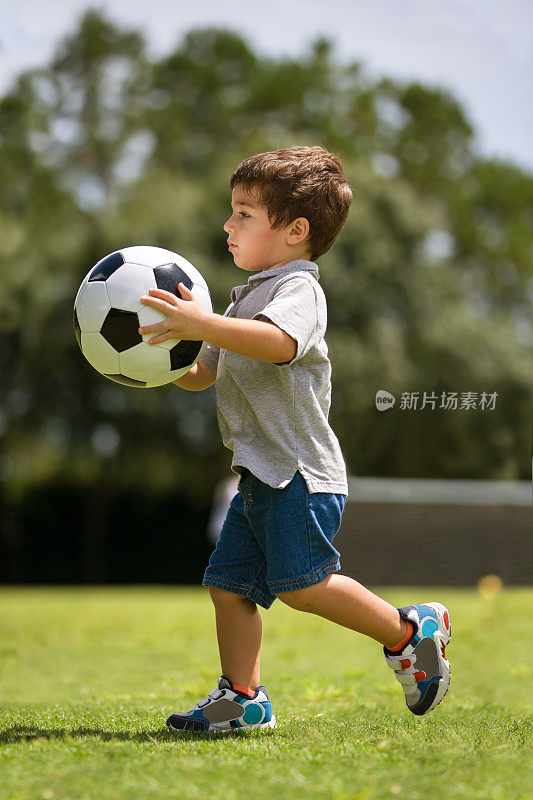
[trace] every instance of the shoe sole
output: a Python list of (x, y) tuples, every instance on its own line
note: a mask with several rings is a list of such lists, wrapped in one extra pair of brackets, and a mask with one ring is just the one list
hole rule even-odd
[(444, 698), (449, 688), (451, 680), (451, 668), (448, 660), (443, 655), (441, 649), (440, 642), (445, 648), (451, 639), (451, 627), (450, 616), (448, 610), (443, 604), (436, 602), (424, 603), (435, 611), (438, 625), (438, 630), (434, 633), (433, 637), (437, 650), (440, 671), (442, 676), (438, 683), (438, 688), (435, 696), (430, 706), (424, 713), (427, 713), (435, 708)]
[(208, 729), (200, 731), (193, 731), (185, 729), (175, 728), (171, 725), (167, 724), (169, 730), (174, 733), (190, 732), (216, 734), (220, 733), (225, 734), (237, 732), (237, 733), (246, 732), (254, 730), (262, 730), (271, 729), (276, 727), (276, 720), (274, 715), (271, 720), (265, 723), (259, 723), (247, 725), (243, 727), (235, 727), (224, 729), (211, 726)]
[(276, 728), (276, 720), (274, 715), (269, 722), (252, 724), (241, 727), (230, 728), (228, 729), (209, 728), (208, 732), (212, 734), (219, 733), (225, 734), (234, 732), (243, 733), (254, 730), (264, 730)]

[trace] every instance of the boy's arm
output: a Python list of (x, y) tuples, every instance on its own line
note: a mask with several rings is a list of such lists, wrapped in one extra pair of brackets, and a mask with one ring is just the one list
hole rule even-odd
[(189, 391), (200, 391), (208, 388), (215, 383), (216, 378), (216, 374), (204, 364), (200, 359), (188, 372), (173, 382), (178, 386)]
[(294, 358), (297, 346), (295, 340), (273, 323), (268, 320), (252, 320), (227, 317), (217, 314), (207, 316), (204, 326), (204, 340), (220, 348), (261, 361), (280, 364), (290, 361)]
[(166, 317), (162, 322), (140, 328), (142, 334), (158, 333), (148, 341), (153, 345), (172, 338), (190, 340), (202, 340), (225, 350), (265, 362), (280, 364), (291, 361), (295, 356), (297, 348), (296, 341), (278, 326), (269, 321), (240, 319), (207, 312), (184, 285), (179, 284), (181, 299), (166, 291), (157, 289), (149, 289), (149, 295), (141, 298), (142, 302), (164, 313)]

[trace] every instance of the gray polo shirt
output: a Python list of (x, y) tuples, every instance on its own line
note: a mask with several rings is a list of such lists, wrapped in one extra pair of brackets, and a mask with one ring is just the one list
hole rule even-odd
[(208, 344), (201, 359), (216, 375), (217, 415), (224, 446), (233, 451), (232, 470), (239, 474), (245, 466), (259, 479), (275, 488), (284, 488), (292, 479), (296, 471), (300, 471), (311, 493), (326, 492), (348, 494), (345, 465), (339, 443), (328, 422), (331, 397), (331, 367), (324, 337), (327, 321), (327, 308), (324, 293), (320, 285), (317, 264), (304, 260), (296, 260), (283, 266), (253, 274), (246, 285), (234, 287), (225, 316), (247, 319), (268, 319), (292, 337), (297, 342), (297, 351), (292, 361), (280, 365), (259, 361)]

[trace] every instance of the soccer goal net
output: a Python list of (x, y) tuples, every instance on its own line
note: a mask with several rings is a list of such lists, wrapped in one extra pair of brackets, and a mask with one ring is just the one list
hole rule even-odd
[(533, 580), (533, 509), (531, 484), (527, 482), (461, 480), (387, 479), (355, 477), (350, 479), (349, 494), (341, 528), (334, 543), (341, 554), (342, 572), (365, 584), (376, 585), (431, 585), (472, 586), (488, 575), (496, 576), (505, 584), (531, 584)]

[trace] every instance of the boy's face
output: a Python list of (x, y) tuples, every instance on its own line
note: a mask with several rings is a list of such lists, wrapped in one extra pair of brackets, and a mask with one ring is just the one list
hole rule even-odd
[(256, 189), (249, 190), (237, 184), (232, 191), (232, 214), (223, 227), (228, 236), (228, 247), (234, 258), (235, 265), (247, 271), (267, 270), (284, 264), (295, 259), (308, 257), (298, 242), (294, 243), (293, 224), (272, 229), (266, 208), (260, 203), (260, 193)]

